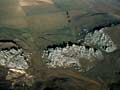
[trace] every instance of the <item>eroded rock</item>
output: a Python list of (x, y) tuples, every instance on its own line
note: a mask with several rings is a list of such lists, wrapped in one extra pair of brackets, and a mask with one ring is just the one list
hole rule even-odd
[(11, 85), (12, 89), (16, 88), (16, 87), (15, 85), (20, 83), (22, 80), (23, 84), (23, 88), (25, 83), (26, 85), (30, 86), (31, 85), (33, 78), (33, 76), (28, 73), (27, 70), (29, 69), (30, 65), (31, 58), (31, 54), (25, 51), (21, 48), (13, 48), (7, 49), (7, 48), (5, 49), (1, 49), (0, 52), (0, 66), (2, 66), (8, 69), (7, 74), (5, 77), (6, 80), (11, 81), (12, 85), (12, 87)]
[(26, 54), (23, 53), (23, 49), (16, 49), (12, 48), (14, 49), (5, 50), (1, 50), (0, 53), (0, 65), (4, 66), (8, 68), (21, 69), (28, 69), (29, 66), (27, 62), (30, 62), (28, 60), (30, 59), (30, 55), (26, 53)]
[(112, 52), (116, 50), (118, 48), (116, 46), (109, 36), (104, 33), (104, 28), (98, 31), (97, 29), (95, 32), (88, 33), (85, 37), (84, 42), (84, 44), (86, 44), (91, 46), (95, 46), (100, 49), (104, 51), (110, 53), (108, 52)]
[[(101, 51), (100, 50), (96, 50), (93, 48), (87, 48), (84, 46), (80, 46), (73, 44), (72, 46), (68, 46), (68, 44), (66, 47), (62, 48), (57, 47), (56, 49), (49, 49), (49, 50), (44, 52), (43, 57), (43, 58), (46, 57), (47, 59), (47, 63), (45, 64), (49, 65), (47, 66), (51, 68), (52, 66), (52, 68), (61, 67), (67, 68), (69, 67), (73, 67), (73, 68), (78, 70), (81, 71), (86, 71), (92, 68), (93, 67), (96, 60), (96, 59), (101, 60), (104, 58)], [(88, 63), (85, 63), (86, 62)]]

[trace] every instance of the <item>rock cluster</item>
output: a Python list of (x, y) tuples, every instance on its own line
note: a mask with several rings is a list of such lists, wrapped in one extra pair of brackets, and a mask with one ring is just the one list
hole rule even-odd
[(4, 66), (8, 68), (21, 69), (27, 69), (29, 66), (27, 62), (29, 60), (30, 56), (28, 55), (26, 55), (24, 54), (22, 49), (16, 49), (18, 50), (14, 49), (9, 49), (11, 50), (1, 50), (0, 53), (0, 65)]
[(8, 68), (7, 74), (5, 78), (7, 78), (5, 79), (11, 81), (12, 84), (12, 88), (16, 88), (15, 84), (16, 86), (16, 83), (22, 84), (18, 82), (22, 81), (23, 82), (22, 85), (27, 84), (27, 85), (31, 85), (33, 77), (32, 79), (32, 75), (29, 74), (25, 71), (29, 68), (30, 60), (31, 58), (30, 53), (25, 52), (22, 48), (14, 49), (16, 48), (12, 48), (10, 49), (6, 49), (0, 50), (0, 66), (2, 66), (6, 68)]
[(73, 68), (78, 70), (81, 71), (87, 71), (91, 69), (93, 66), (94, 68), (95, 63), (99, 60), (103, 60), (104, 58), (102, 52), (106, 52), (108, 53), (113, 51), (117, 49), (116, 45), (113, 42), (110, 37), (103, 32), (104, 28), (100, 30), (97, 30), (93, 32), (86, 33), (84, 40), (84, 41), (81, 45), (75, 44), (74, 44), (71, 46), (67, 45), (67, 46), (62, 48), (60, 47), (56, 47), (55, 49), (51, 48), (47, 49), (49, 50), (44, 51), (43, 55), (43, 59), (45, 57), (47, 59), (47, 63), (45, 64), (49, 65), (47, 66), (51, 68), (62, 67), (66, 68), (69, 67), (73, 67)]
[(104, 34), (104, 28), (98, 31), (97, 29), (95, 32), (89, 33), (85, 36), (84, 43), (91, 46), (95, 46), (102, 50), (106, 52), (112, 52), (118, 48), (116, 46), (108, 35)]
[(85, 69), (84, 70), (84, 71), (88, 70), (93, 67), (93, 63), (94, 63), (96, 59), (102, 59), (103, 57), (102, 52), (99, 50), (95, 50), (92, 48), (87, 48), (84, 46), (80, 46), (73, 44), (72, 46), (68, 46), (67, 44), (67, 46), (63, 48), (49, 49), (49, 50), (44, 52), (43, 57), (47, 57), (48, 62), (47, 63), (48, 66), (53, 68), (60, 67), (65, 67), (63, 68), (70, 67), (74, 67), (74, 69), (76, 69), (80, 71), (83, 71), (83, 68), (81, 68), (85, 65), (81, 63), (84, 62), (85, 59), (87, 63), (88, 61), (89, 63)]

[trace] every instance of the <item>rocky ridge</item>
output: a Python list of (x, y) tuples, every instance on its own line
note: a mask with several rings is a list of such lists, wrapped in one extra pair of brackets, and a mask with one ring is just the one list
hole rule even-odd
[[(102, 29), (94, 31), (95, 32), (91, 32), (87, 34), (86, 35), (84, 39), (84, 42), (80, 45), (73, 44), (72, 46), (67, 45), (67, 46), (62, 48), (60, 47), (56, 47), (55, 49), (53, 48), (49, 48), (49, 49), (44, 51), (43, 56), (43, 58), (46, 58), (46, 66), (47, 64), (49, 68), (53, 68), (60, 67), (69, 68), (71, 67), (80, 72), (88, 71), (88, 70), (92, 69), (97, 61), (105, 59), (104, 58), (103, 52), (109, 53), (112, 52), (117, 49), (116, 45), (113, 42), (108, 35), (105, 34), (103, 30), (105, 29), (103, 27)], [(79, 39), (78, 42), (80, 41)], [(86, 47), (87, 46), (89, 47)]]
[(1, 50), (0, 53), (0, 65), (10, 68), (19, 69), (28, 69), (29, 66), (27, 62), (29, 62), (30, 56), (29, 54), (24, 54), (22, 49), (19, 49), (17, 50), (13, 48), (14, 49), (6, 50)]
[(115, 51), (117, 48), (113, 41), (111, 39), (108, 35), (104, 33), (105, 28), (99, 30), (97, 30), (91, 33), (89, 33), (85, 36), (84, 43), (86, 45), (94, 46), (102, 50), (102, 51), (109, 52), (107, 53)]

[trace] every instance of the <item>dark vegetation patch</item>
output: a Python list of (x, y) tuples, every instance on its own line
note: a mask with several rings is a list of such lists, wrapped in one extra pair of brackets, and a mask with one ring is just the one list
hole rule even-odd
[[(78, 42), (73, 42), (69, 41), (67, 42), (63, 41), (65, 42), (58, 44), (48, 45), (46, 49), (45, 50), (53, 49), (60, 48), (64, 48), (68, 45), (69, 46), (75, 45), (79, 46), (83, 46), (81, 42), (76, 43)], [(90, 46), (86, 45), (84, 45), (86, 49), (92, 48)], [(98, 49), (94, 47), (94, 51), (96, 51)]]
[(51, 77), (49, 78), (45, 81), (39, 81), (34, 84), (34, 89), (37, 90), (69, 90), (67, 89), (72, 90), (73, 90), (73, 87), (75, 90), (76, 87), (74, 86), (78, 86), (76, 85), (75, 84), (73, 79), (68, 77)]
[(120, 83), (119, 82), (117, 83), (113, 83), (109, 85), (108, 86), (109, 89), (107, 90), (120, 90)]
[(90, 28), (90, 32), (94, 32), (95, 30), (99, 30), (103, 28), (115, 26), (120, 24), (120, 20), (114, 20), (116, 21), (107, 22), (103, 22), (103, 24), (97, 26), (91, 29)]
[(14, 40), (9, 40), (3, 39), (5, 40), (0, 40), (0, 50), (5, 50), (12, 49), (16, 49), (16, 50), (20, 48), (21, 48), (21, 46), (17, 44)]
[(0, 90), (12, 90), (12, 82), (5, 79), (7, 74), (7, 71), (9, 71), (5, 68), (0, 66)]

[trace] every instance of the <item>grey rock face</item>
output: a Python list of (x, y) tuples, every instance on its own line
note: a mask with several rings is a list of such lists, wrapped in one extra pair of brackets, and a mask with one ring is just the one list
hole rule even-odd
[[(103, 58), (102, 52), (100, 50), (96, 50), (96, 51), (92, 48), (87, 49), (85, 46), (80, 46), (73, 44), (72, 46), (68, 46), (68, 45), (64, 48), (57, 48), (54, 50), (55, 49), (51, 49), (47, 51), (45, 51), (45, 54), (44, 52), (43, 57), (47, 57), (48, 62), (47, 63), (48, 67), (52, 68), (61, 67), (67, 68), (68, 67), (73, 67), (73, 68), (78, 70), (81, 71), (86, 71), (90, 69), (94, 66), (93, 63), (94, 63), (96, 59), (100, 59), (99, 60)], [(88, 63), (86, 67), (83, 70), (84, 65), (85, 67), (84, 62), (87, 62)], [(46, 53), (49, 51), (51, 53)]]
[(115, 45), (109, 36), (105, 34), (104, 35), (104, 31), (103, 33), (104, 29), (102, 29), (98, 31), (97, 30), (93, 33), (89, 33), (85, 36), (84, 43), (85, 44), (92, 46), (95, 46), (104, 51), (110, 53), (108, 52), (112, 52), (117, 49), (116, 45)]
[(23, 50), (21, 49), (15, 50), (17, 49), (11, 49), (9, 50), (1, 50), (0, 53), (0, 65), (10, 68), (19, 69), (28, 69), (29, 65), (28, 66), (27, 60), (31, 57), (28, 55), (23, 53)]
[[(83, 45), (77, 45), (73, 44), (72, 46), (67, 45), (66, 47), (62, 48), (58, 47), (55, 49), (49, 49), (43, 53), (43, 58), (46, 57), (47, 59), (47, 63), (46, 63), (50, 69), (51, 68), (62, 67), (67, 68), (71, 67), (81, 72), (83, 71), (87, 71), (94, 67), (95, 62), (101, 60), (105, 59), (104, 58), (103, 53), (102, 55), (102, 51), (109, 53), (112, 52), (117, 49), (116, 45), (113, 42), (110, 37), (103, 32), (104, 28), (98, 31), (99, 30), (97, 30), (93, 32), (87, 33), (84, 39)], [(85, 47), (87, 46), (85, 45), (90, 46), (89, 48)], [(98, 49), (95, 49), (96, 48)]]

